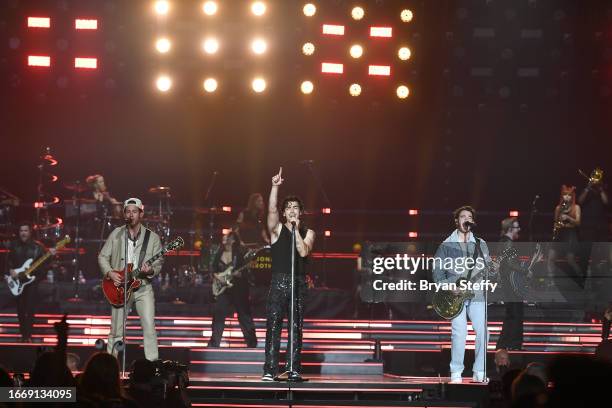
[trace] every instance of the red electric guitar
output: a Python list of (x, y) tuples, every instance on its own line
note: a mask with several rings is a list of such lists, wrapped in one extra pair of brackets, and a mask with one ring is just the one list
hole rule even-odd
[[(116, 307), (122, 307), (124, 304), (124, 282), (118, 286), (110, 279), (105, 278), (102, 282), (102, 286), (103, 292), (109, 303)], [(140, 268), (132, 271), (133, 265), (128, 263), (127, 301), (128, 299), (128, 302), (133, 292), (139, 288), (142, 284), (142, 279), (146, 278), (147, 274), (141, 273)], [(176, 250), (184, 246), (184, 242), (182, 238), (178, 237), (163, 247), (162, 250), (145, 262), (150, 265), (170, 251)], [(123, 279), (125, 271), (123, 270), (113, 271), (120, 274)]]

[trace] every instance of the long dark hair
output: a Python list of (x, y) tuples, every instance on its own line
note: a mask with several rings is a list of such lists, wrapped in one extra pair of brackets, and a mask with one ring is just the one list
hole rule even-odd
[(260, 193), (253, 193), (249, 196), (247, 206), (245, 210), (246, 214), (247, 213), (251, 216), (257, 219), (259, 219), (263, 218), (264, 214), (264, 208), (258, 209), (255, 205), (256, 202), (260, 197), (263, 201), (263, 195)]
[(105, 398), (121, 398), (121, 387), (118, 362), (115, 356), (104, 352), (98, 352), (91, 356), (87, 363), (84, 371), (80, 380), (80, 391), (88, 395), (93, 395)]

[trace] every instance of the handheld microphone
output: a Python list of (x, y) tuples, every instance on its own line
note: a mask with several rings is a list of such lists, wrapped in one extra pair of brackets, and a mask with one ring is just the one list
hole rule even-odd
[(294, 229), (296, 225), (296, 222), (295, 221), (291, 221), (291, 224)]

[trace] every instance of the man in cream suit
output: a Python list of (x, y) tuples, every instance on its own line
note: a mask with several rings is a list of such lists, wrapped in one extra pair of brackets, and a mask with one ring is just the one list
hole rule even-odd
[[(127, 256), (127, 263), (133, 265), (134, 270), (140, 265), (140, 271), (148, 277), (143, 280), (142, 286), (135, 291), (128, 302), (128, 314), (132, 305), (135, 305), (143, 330), (145, 356), (147, 360), (153, 361), (158, 359), (158, 345), (155, 327), (155, 306), (154, 291), (149, 281), (161, 272), (162, 258), (150, 265), (145, 262), (159, 252), (162, 248), (159, 236), (141, 224), (144, 214), (144, 206), (139, 198), (130, 198), (124, 202), (123, 211), (126, 225), (116, 228), (108, 237), (98, 257), (99, 265), (104, 279), (110, 279), (117, 285), (124, 285), (120, 274), (114, 271), (122, 271), (125, 267), (125, 250), (126, 228), (128, 241)], [(117, 355), (116, 347), (113, 347), (118, 340), (122, 340), (125, 307), (113, 307), (111, 317), (111, 328), (108, 339), (107, 352)]]

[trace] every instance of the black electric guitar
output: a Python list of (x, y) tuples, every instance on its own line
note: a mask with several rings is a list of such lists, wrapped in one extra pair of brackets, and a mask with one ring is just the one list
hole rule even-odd
[(255, 259), (259, 251), (270, 248), (270, 245), (264, 246), (249, 250), (244, 257), (244, 265), (235, 269), (232, 265), (228, 267), (222, 272), (217, 273), (213, 275), (212, 290), (213, 296), (217, 297), (233, 286), (233, 279), (239, 275), (244, 270), (250, 267), (251, 262)]
[[(462, 311), (466, 300), (474, 298), (475, 294), (470, 290), (441, 290), (435, 293), (432, 302), (433, 308), (439, 316), (445, 319), (450, 320), (459, 315)], [(473, 276), (471, 275), (472, 271), (471, 269), (466, 278), (459, 278), (457, 281), (457, 288), (463, 282), (474, 282), (478, 280), (483, 276), (485, 272), (490, 272), (494, 269), (492, 264), (487, 264), (483, 269)], [(515, 249), (511, 247), (505, 249), (498, 257), (496, 261), (499, 265), (504, 259), (516, 257), (517, 253)]]

